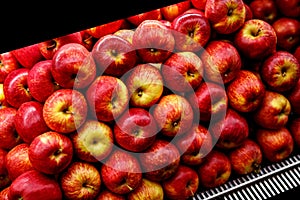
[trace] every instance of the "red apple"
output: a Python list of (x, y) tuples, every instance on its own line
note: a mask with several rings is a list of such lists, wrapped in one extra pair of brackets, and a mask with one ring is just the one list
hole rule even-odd
[(180, 2), (166, 6), (165, 6), (161, 8), (160, 9), (162, 16), (162, 18), (166, 20), (171, 22), (178, 16), (190, 8), (191, 8), (191, 2), (189, 0), (185, 0), (185, 1)]
[(152, 145), (156, 138), (156, 135), (159, 131), (155, 120), (148, 110), (141, 108), (136, 107), (132, 107), (127, 110), (117, 119), (113, 129), (115, 141), (119, 145), (124, 149), (129, 151), (136, 152), (141, 152), (148, 148), (148, 147)]
[(45, 121), (43, 117), (43, 104), (36, 101), (27, 101), (29, 102), (24, 102), (18, 109), (14, 119), (15, 128), (22, 140), (27, 143), (30, 144), (35, 137), (45, 132), (50, 130)]
[(89, 34), (95, 38), (98, 39), (105, 35), (114, 33), (115, 32), (120, 29), (123, 24), (125, 19), (117, 19), (117, 20), (103, 24), (90, 28), (89, 28), (86, 30), (88, 34)]
[(277, 7), (281, 13), (283, 15), (287, 17), (291, 17), (296, 18), (300, 16), (300, 9), (299, 0), (275, 0)]
[(72, 162), (73, 154), (73, 144), (70, 138), (62, 134), (52, 131), (48, 131), (34, 138), (34, 140), (30, 143), (28, 153), (29, 159), (33, 167), (41, 172), (48, 174), (57, 174), (61, 172), (68, 167), (68, 165)]
[(17, 108), (23, 103), (29, 101), (31, 101), (33, 98), (29, 91), (28, 86), (27, 79), (30, 69), (26, 68), (19, 68), (15, 70), (8, 74), (3, 84), (3, 89), (6, 101), (12, 106), (16, 108)]
[(294, 18), (288, 17), (281, 17), (277, 19), (276, 20), (272, 25), (276, 33), (277, 37), (277, 44), (279, 48), (282, 48), (282, 50), (290, 51), (291, 50), (295, 47), (300, 44), (300, 21)]
[(175, 52), (162, 64), (161, 68), (161, 72), (166, 87), (167, 87), (173, 91), (180, 92), (186, 92), (186, 93), (194, 91), (201, 83), (203, 79), (204, 72), (204, 68), (203, 64), (201, 60), (197, 54), (193, 52), (185, 51), (187, 52)]
[(282, 127), (282, 128), (275, 129), (271, 129), (259, 128), (256, 132), (256, 140), (258, 143), (262, 151), (263, 155), (268, 161), (273, 162), (279, 162), (289, 157), (293, 151), (294, 147), (294, 141), (292, 136), (290, 132), (286, 127)]
[(238, 73), (235, 79), (228, 84), (226, 88), (226, 91), (228, 98), (229, 103), (232, 108), (240, 112), (251, 112), (258, 108), (259, 104), (260, 105), (265, 94), (265, 90), (266, 90), (265, 86), (261, 79), (252, 71), (245, 69), (241, 69)]
[(263, 20), (271, 24), (277, 19), (278, 15), (278, 9), (276, 4), (274, 0), (253, 0), (248, 4), (252, 12), (254, 18)]
[(132, 44), (132, 40), (133, 36), (135, 30), (133, 29), (121, 29), (117, 31), (113, 34), (119, 36), (126, 40)]
[(16, 69), (20, 68), (21, 67), (19, 63), (12, 52), (12, 51), (8, 52), (2, 53), (0, 55), (0, 83), (3, 83), (8, 74)]
[(0, 191), (0, 199), (3, 200), (9, 200), (8, 194), (9, 188), (9, 186), (6, 187)]
[(190, 0), (192, 7), (193, 7), (204, 12), (206, 3), (207, 0)]
[(271, 24), (263, 20), (257, 19), (252, 19), (245, 22), (242, 27), (238, 30), (234, 37), (234, 45), (242, 55), (250, 59), (255, 60), (259, 60), (263, 59), (272, 54), (276, 51), (277, 43), (277, 36), (275, 31)]
[(11, 184), (9, 188), (8, 195), (9, 199), (13, 200), (18, 199), (33, 199), (54, 200), (61, 200), (63, 197), (62, 191), (58, 182), (52, 177), (50, 177), (36, 170), (31, 170), (24, 173), (15, 179)]
[(202, 82), (199, 87), (195, 89), (195, 93), (192, 93), (187, 96), (187, 98), (191, 105), (194, 111), (199, 113), (199, 118), (201, 121), (208, 122), (210, 121), (214, 123), (215, 122), (225, 117), (225, 115), (228, 105), (228, 98), (226, 92), (225, 87), (216, 83), (210, 82)]
[[(0, 181), (0, 191), (4, 189), (10, 185), (12, 180), (11, 179), (9, 176), (9, 175), (6, 165), (5, 159), (7, 154), (8, 154), (8, 150), (6, 150), (2, 148), (0, 148), (0, 178), (1, 176)], [(1, 196), (0, 194), (0, 198), (1, 200)]]
[(71, 43), (77, 43), (81, 44), (82, 42), (82, 36), (80, 32), (79, 31), (73, 33), (61, 36), (48, 40), (38, 43), (38, 46), (41, 53), (46, 60), (48, 60), (52, 59), (54, 55), (58, 50), (61, 47), (66, 44)]
[(78, 129), (85, 121), (87, 117), (88, 109), (87, 102), (84, 95), (80, 91), (73, 89), (59, 89), (52, 93), (46, 100), (43, 107), (43, 117), (45, 122), (50, 129), (58, 132), (67, 134), (72, 132)]
[(80, 159), (87, 162), (96, 162), (101, 161), (107, 157), (110, 153), (112, 151), (114, 139), (112, 128), (108, 125), (102, 122), (95, 120), (87, 120), (77, 131), (70, 136), (72, 140), (73, 144), (74, 150), (75, 155)]
[(102, 37), (94, 44), (92, 51), (92, 55), (97, 65), (97, 69), (102, 73), (109, 75), (119, 77), (121, 76), (134, 67), (137, 63), (138, 59), (136, 51), (131, 43), (127, 40), (115, 34), (110, 34)]
[(193, 120), (197, 121), (197, 116), (194, 117), (194, 113), (192, 108), (188, 100), (183, 96), (175, 94), (171, 94), (167, 95), (163, 95), (159, 102), (154, 106), (153, 111), (153, 116), (157, 123), (161, 133), (166, 136), (171, 137), (183, 135), (184, 133), (192, 127)]
[(183, 165), (179, 165), (179, 166), (175, 174), (168, 179), (161, 182), (166, 198), (172, 200), (187, 199), (193, 197), (197, 191), (199, 186), (199, 179), (197, 171), (193, 168), (188, 166)]
[(203, 125), (202, 124), (194, 123), (192, 127), (181, 137), (176, 139), (175, 143), (178, 148), (181, 155), (181, 162), (186, 165), (191, 166), (196, 166), (201, 164), (204, 160), (206, 155), (211, 151), (213, 147), (213, 143), (211, 135), (207, 128)]
[(146, 178), (142, 178), (140, 185), (127, 195), (127, 199), (130, 200), (148, 199), (149, 200), (163, 200), (165, 196), (165, 193), (161, 184), (159, 183), (161, 182), (152, 181)]
[(203, 49), (203, 47), (207, 44), (211, 37), (211, 28), (210, 24), (208, 20), (201, 11), (196, 12), (195, 9), (189, 9), (175, 18), (172, 22), (172, 28), (176, 43), (175, 44), (175, 49), (179, 51), (188, 51), (197, 52)]
[(213, 29), (217, 31), (218, 33), (223, 34), (230, 34), (235, 32), (236, 31), (244, 24), (246, 15), (246, 11), (243, 0), (234, 0), (230, 1), (226, 0), (207, 0), (205, 5), (205, 9), (204, 12), (206, 17), (209, 21)]
[(116, 193), (109, 191), (111, 190), (106, 189), (102, 189), (99, 194), (96, 198), (95, 200), (126, 200), (125, 196), (120, 194), (116, 194)]
[(242, 63), (240, 53), (232, 43), (221, 40), (212, 40), (206, 45), (205, 50), (200, 56), (204, 64), (204, 79), (214, 82), (222, 84), (226, 84), (233, 80), (237, 75), (242, 66)]
[(100, 172), (95, 166), (90, 163), (86, 162), (74, 161), (68, 167), (61, 175), (59, 181), (63, 194), (64, 197), (68, 199), (77, 199), (94, 200), (97, 196), (100, 190), (101, 186), (101, 181)]
[(135, 27), (139, 26), (143, 21), (148, 20), (161, 20), (163, 17), (160, 8), (156, 9), (155, 9), (141, 13), (130, 16), (126, 18), (126, 21), (131, 22), (129, 23)]
[(15, 128), (14, 119), (16, 115), (18, 109), (11, 107), (0, 108), (0, 128), (1, 126), (0, 133), (0, 148), (2, 148), (6, 150), (10, 150), (11, 149), (22, 142), (23, 142), (21, 138), (18, 134)]
[(263, 155), (260, 147), (256, 141), (252, 139), (248, 138), (241, 144), (241, 145), (236, 148), (232, 149), (229, 153), (229, 158), (231, 163), (232, 169), (236, 174), (241, 175), (252, 173), (259, 173), (261, 168), (263, 159)]
[(151, 146), (142, 153), (139, 153), (139, 158), (145, 178), (146, 178), (152, 181), (162, 181), (167, 179), (173, 176), (176, 172), (180, 164), (180, 154), (178, 148), (172, 143), (166, 140), (157, 138), (155, 141)]
[(211, 127), (211, 131), (210, 131), (215, 140), (217, 140), (216, 145), (218, 148), (227, 150), (235, 148), (239, 146), (248, 138), (249, 134), (249, 126), (247, 121), (245, 117), (238, 112), (231, 108), (228, 108), (226, 114), (225, 118), (217, 123), (213, 124)]
[(96, 75), (96, 64), (91, 54), (82, 44), (78, 43), (68, 43), (59, 48), (54, 55), (52, 59), (52, 63), (51, 72), (54, 79), (61, 87), (66, 88), (70, 88), (81, 89), (86, 87), (95, 79)]
[(228, 154), (225, 153), (221, 151), (214, 149), (207, 156), (205, 162), (200, 165), (197, 169), (198, 174), (199, 178), (199, 185), (200, 187), (209, 188), (214, 188), (224, 184), (228, 181), (231, 176), (232, 172), (232, 169)]
[(128, 90), (124, 82), (120, 79), (116, 77), (107, 75), (103, 75), (97, 77), (94, 81), (88, 88), (86, 92), (86, 96), (89, 107), (93, 115), (95, 115), (97, 119), (101, 121), (108, 122), (112, 121), (121, 115), (127, 107), (129, 102), (129, 97)]
[(264, 128), (275, 129), (281, 128), (285, 126), (288, 122), (289, 116), (291, 113), (291, 105), (288, 99), (283, 94), (276, 92), (267, 90), (262, 101), (260, 106), (256, 109), (252, 115), (253, 115), (253, 119), (255, 123)]
[(117, 194), (123, 195), (127, 194), (132, 191), (139, 186), (142, 180), (142, 170), (140, 164), (138, 160), (135, 156), (128, 152), (121, 149), (116, 149), (102, 165), (100, 171), (103, 183), (109, 190)]
[(300, 117), (294, 117), (296, 118), (292, 118), (289, 122), (288, 127), (287, 127), (291, 134), (293, 138), (294, 142), (294, 145), (295, 143), (296, 147), (300, 147)]
[(159, 101), (162, 95), (164, 87), (164, 83), (162, 75), (160, 69), (158, 69), (152, 65), (147, 63), (143, 64), (139, 64), (135, 66), (135, 67), (122, 77), (126, 86), (128, 90), (130, 99), (129, 102), (131, 106), (136, 107), (149, 108)]
[(29, 159), (28, 153), (29, 149), (29, 145), (25, 143), (22, 143), (15, 146), (15, 147), (8, 151), (8, 152), (5, 158), (5, 163), (9, 178), (9, 179), (13, 181), (14, 180), (19, 176), (27, 171), (34, 169)]
[(51, 72), (52, 64), (52, 60), (42, 60), (37, 63), (32, 67), (28, 73), (27, 79), (28, 87), (30, 93), (34, 99), (42, 103), (44, 103), (49, 96), (55, 91), (62, 88), (55, 82)]
[(175, 47), (175, 41), (174, 36), (171, 29), (167, 27), (164, 23), (158, 20), (145, 20), (136, 28), (132, 39), (132, 43), (137, 52), (138, 55), (143, 63), (160, 63), (165, 61), (172, 53)]
[(265, 59), (260, 69), (261, 78), (269, 88), (275, 91), (280, 92), (284, 92), (289, 90), (293, 88), (296, 84), (300, 76), (300, 65), (297, 60), (292, 53), (291, 53), (287, 51), (278, 51), (276, 52)]
[(33, 67), (34, 64), (42, 60), (44, 60), (44, 58), (40, 51), (38, 44), (37, 42), (36, 44), (34, 44), (19, 48), (11, 51), (21, 66), (29, 69)]
[(286, 96), (288, 99), (291, 105), (292, 112), (291, 110), (291, 112), (296, 114), (300, 114), (300, 103), (299, 105), (300, 99), (300, 78), (299, 78), (296, 84), (291, 90), (287, 92)]

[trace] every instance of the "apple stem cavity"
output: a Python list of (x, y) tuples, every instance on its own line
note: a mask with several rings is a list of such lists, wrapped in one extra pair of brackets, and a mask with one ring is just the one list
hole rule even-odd
[(231, 16), (233, 12), (233, 10), (234, 9), (230, 8), (227, 13), (227, 16)]
[(253, 163), (252, 168), (253, 166), (253, 172), (257, 174), (260, 172), (261, 166), (259, 163)]
[(51, 40), (51, 43), (48, 47), (47, 45), (47, 50), (50, 50), (55, 48), (57, 44), (55, 40)]

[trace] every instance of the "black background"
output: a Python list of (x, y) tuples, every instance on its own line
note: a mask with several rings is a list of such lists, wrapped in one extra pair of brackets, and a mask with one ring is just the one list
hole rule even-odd
[[(1, 6), (0, 39), (0, 53), (6, 52), (11, 50), (29, 45), (59, 36), (92, 27), (136, 14), (148, 11), (182, 1), (183, 0), (125, 0), (121, 1), (109, 0), (95, 2), (89, 1), (83, 1), (79, 2), (73, 1), (48, 1), (50, 2), (41, 1), (42, 3), (26, 1), (19, 2), (15, 1), (11, 1), (7, 2)], [(300, 188), (297, 188), (278, 195), (270, 199), (283, 199), (292, 196), (292, 199), (297, 197), (300, 193)]]

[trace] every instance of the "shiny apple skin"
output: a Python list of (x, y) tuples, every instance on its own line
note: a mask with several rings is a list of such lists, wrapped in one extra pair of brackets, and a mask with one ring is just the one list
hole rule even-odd
[(3, 83), (8, 74), (16, 69), (20, 68), (21, 67), (19, 63), (11, 51), (3, 53), (0, 54), (0, 83)]
[(128, 200), (137, 200), (141, 199), (154, 200), (163, 200), (165, 196), (165, 194), (162, 186), (160, 182), (152, 181), (146, 178), (143, 178), (139, 186), (133, 191), (128, 194), (127, 197)]

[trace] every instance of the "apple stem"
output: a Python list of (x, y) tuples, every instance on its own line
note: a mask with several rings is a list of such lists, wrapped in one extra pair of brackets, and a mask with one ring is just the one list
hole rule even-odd
[(131, 192), (133, 189), (133, 188), (128, 185), (126, 185)]
[(258, 173), (260, 172), (261, 166), (260, 164), (256, 163), (253, 164), (253, 170), (254, 168), (253, 172), (257, 174)]
[(56, 44), (55, 40), (51, 40), (52, 44), (51, 42), (51, 45), (47, 46), (47, 50), (53, 49), (56, 45)]
[(233, 12), (233, 10), (234, 9), (230, 8), (227, 13), (227, 16), (231, 16)]

